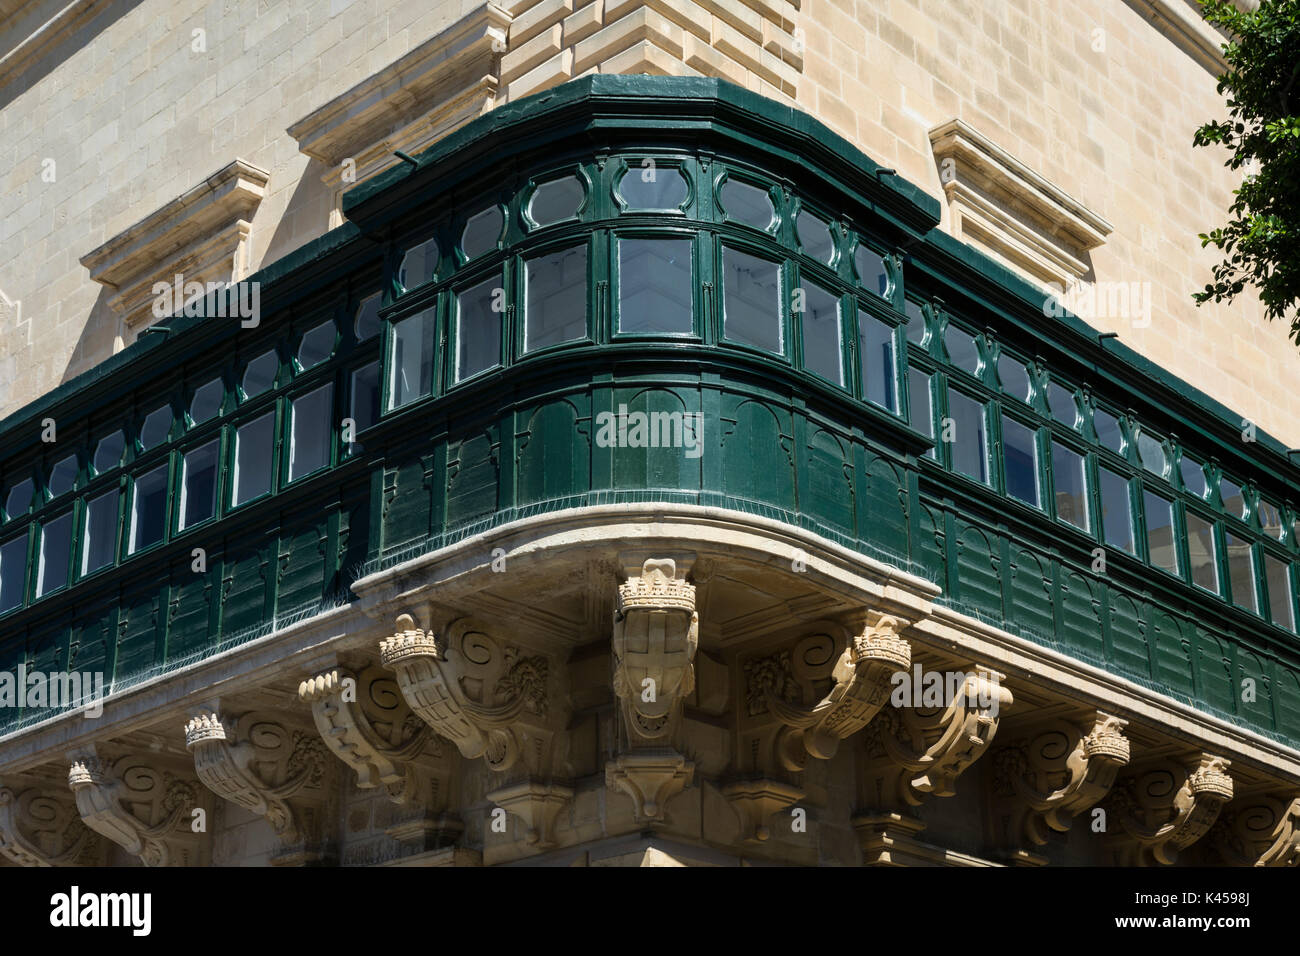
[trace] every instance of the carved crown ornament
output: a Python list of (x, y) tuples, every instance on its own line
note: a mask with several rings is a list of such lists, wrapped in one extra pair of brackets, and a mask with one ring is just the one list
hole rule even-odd
[(1163, 759), (1136, 768), (1122, 777), (1107, 802), (1115, 861), (1121, 865), (1173, 865), (1182, 851), (1204, 837), (1214, 825), (1222, 808), (1233, 797), (1233, 780), (1228, 773), (1229, 761), (1208, 752), (1182, 761)]

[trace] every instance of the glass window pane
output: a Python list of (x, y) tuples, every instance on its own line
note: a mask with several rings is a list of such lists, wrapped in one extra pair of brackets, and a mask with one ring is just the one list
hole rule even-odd
[(802, 286), (802, 307), (802, 329), (804, 364), (806, 369), (838, 385), (844, 385), (842, 365), (842, 332), (839, 319), (838, 298), (826, 290), (805, 282)]
[(1267, 586), (1269, 594), (1270, 615), (1272, 623), (1295, 632), (1294, 599), (1291, 588), (1289, 563), (1266, 553), (1264, 559)]
[(46, 523), (41, 530), (41, 539), (37, 586), (37, 596), (48, 594), (68, 584), (69, 567), (72, 539), (72, 514), (68, 512)]
[(171, 408), (167, 406), (154, 411), (145, 418), (140, 430), (139, 441), (143, 450), (148, 451), (165, 441), (170, 431), (173, 419)]
[(1124, 442), (1120, 423), (1117, 417), (1102, 409), (1094, 409), (1093, 422), (1099, 443), (1103, 446), (1117, 453), (1122, 453)]
[(238, 428), (236, 432), (235, 463), (232, 494), (232, 504), (238, 505), (270, 492), (272, 480), (272, 461), (274, 449), (274, 413), (268, 413)]
[(195, 392), (191, 400), (189, 413), (191, 421), (196, 425), (205, 422), (220, 412), (224, 394), (224, 384), (219, 377), (199, 387)]
[[(440, 252), (436, 239), (431, 238), (407, 249), (399, 266), (398, 283), (404, 290), (414, 290), (434, 279), (439, 262)], [(380, 301), (376, 295), (375, 311), (377, 316)]]
[(31, 479), (24, 479), (11, 487), (5, 499), (5, 513), (8, 518), (13, 518), (27, 513), (31, 506), (33, 495), (34, 485)]
[(458, 293), (456, 300), (456, 330), (457, 352), (455, 380), (459, 382), (501, 363), (502, 319), (504, 300), (500, 277), (494, 276)]
[(1194, 584), (1217, 594), (1219, 590), (1215, 540), (1213, 523), (1203, 518), (1190, 509), (1185, 509), (1192, 580)]
[(587, 336), (587, 309), (588, 263), (586, 243), (578, 246), (545, 254), (525, 261), (525, 352), (581, 339)]
[(865, 289), (882, 297), (887, 297), (889, 289), (889, 276), (883, 257), (864, 244), (858, 243), (854, 255), (854, 263), (860, 285)]
[(949, 405), (950, 421), (946, 423), (944, 438), (951, 441), (952, 465), (953, 469), (985, 484), (989, 483), (987, 460), (987, 441), (984, 405), (958, 392), (949, 390)]
[(1008, 495), (1035, 507), (1039, 507), (1037, 450), (1035, 431), (1003, 415), (1002, 426), (1003, 456)]
[(820, 218), (805, 210), (800, 212), (796, 220), (796, 227), (802, 252), (810, 257), (828, 264), (834, 259), (835, 243), (830, 227)]
[(767, 230), (774, 216), (774, 211), (768, 191), (736, 180), (728, 180), (723, 186), (721, 192), (721, 204), (729, 220), (747, 225), (760, 230)]
[[(374, 361), (354, 371), (351, 377), (351, 384), (349, 416), (353, 421), (352, 435), (355, 436), (378, 421), (380, 412), (379, 401), (380, 363)], [(362, 446), (357, 442), (353, 441), (348, 444), (348, 453), (351, 454), (361, 450)]]
[(998, 361), (997, 368), (1002, 390), (1006, 394), (1023, 402), (1028, 402), (1030, 398), (1031, 382), (1027, 367), (1017, 359), (1007, 354), (1000, 354)]
[(186, 453), (183, 458), (181, 493), (179, 512), (179, 528), (183, 530), (215, 516), (219, 466), (219, 441), (213, 440)]
[(863, 310), (859, 310), (859, 344), (862, 366), (862, 394), (868, 401), (896, 412), (898, 408), (895, 391), (897, 375), (894, 354), (894, 331), (892, 326)]
[(168, 469), (165, 464), (136, 478), (134, 486), (129, 547), (128, 554), (161, 541), (164, 535), (167, 513), (167, 489)]
[(27, 552), (27, 536), (23, 535), (5, 542), (0, 548), (0, 612), (5, 612), (21, 605), (24, 599)]
[(69, 491), (74, 487), (76, 481), (78, 469), (77, 457), (74, 453), (62, 459), (52, 467), (47, 484), (47, 488), (51, 497), (56, 497)]
[(461, 238), (461, 248), (467, 259), (472, 259), (496, 248), (501, 235), (504, 219), (500, 207), (494, 205), (470, 217), (465, 226)]
[(1201, 499), (1205, 496), (1207, 486), (1203, 469), (1200, 463), (1185, 455), (1180, 459), (1180, 470), (1184, 488), (1189, 493)]
[(1128, 479), (1104, 467), (1098, 468), (1104, 543), (1132, 554), (1136, 552), (1132, 525), (1131, 504)]
[(1258, 614), (1255, 591), (1251, 541), (1225, 532), (1224, 537), (1229, 573), (1229, 581), (1233, 603)]
[(430, 393), (434, 366), (434, 339), (436, 319), (435, 309), (429, 309), (395, 323), (392, 330), (391, 373), (389, 404), (390, 408), (398, 408)]
[(1157, 476), (1163, 477), (1166, 469), (1166, 456), (1160, 439), (1145, 432), (1140, 432), (1137, 441), (1139, 456), (1144, 469)]
[(312, 367), (329, 358), (333, 351), (336, 337), (334, 323), (328, 321), (313, 328), (305, 333), (301, 341), (297, 355), (298, 364), (304, 370)]
[(619, 331), (625, 333), (676, 333), (689, 334), (692, 330), (692, 293), (693, 281), (690, 239), (619, 239)]
[(327, 385), (304, 394), (291, 402), (291, 435), (288, 480), (292, 481), (326, 466), (330, 463), (332, 438), (332, 385)]
[(1149, 560), (1152, 565), (1161, 568), (1173, 574), (1179, 574), (1171, 501), (1149, 491), (1144, 491), (1144, 513)]
[(357, 341), (365, 341), (378, 334), (381, 329), (382, 324), (379, 318), (379, 312), (382, 301), (381, 293), (375, 293), (364, 298), (358, 306), (354, 321), (354, 330)]
[(906, 337), (909, 342), (920, 345), (925, 341), (927, 330), (922, 306), (913, 300), (906, 298), (904, 310), (907, 317), (906, 332)]
[(1244, 517), (1244, 510), (1245, 504), (1244, 497), (1239, 486), (1226, 478), (1221, 480), (1220, 489), (1224, 512), (1235, 517)]
[(1078, 412), (1074, 391), (1066, 385), (1054, 381), (1049, 383), (1048, 391), (1051, 415), (1054, 419), (1072, 429), (1076, 426)]
[(263, 393), (274, 385), (279, 363), (277, 354), (272, 350), (257, 357), (248, 364), (241, 382), (242, 390), (247, 398), (252, 398)]
[(1262, 530), (1273, 538), (1280, 539), (1282, 535), (1282, 517), (1279, 508), (1272, 503), (1261, 499), (1257, 509)]
[(118, 504), (118, 491), (115, 489), (86, 502), (85, 525), (81, 571), (82, 575), (88, 574), (113, 562), (117, 551), (117, 535), (119, 527)]
[(723, 249), (724, 288), (723, 293), (724, 335), (730, 340), (780, 354), (784, 347), (781, 318), (781, 285), (779, 264), (729, 248)]
[[(917, 368), (908, 368), (908, 396), (911, 426), (916, 430), (930, 437), (934, 436), (933, 410), (929, 374)], [(932, 459), (936, 457), (936, 449), (932, 446), (925, 454)]]
[(538, 185), (529, 203), (529, 216), (540, 228), (576, 216), (584, 198), (583, 185), (576, 176), (570, 175)]
[(100, 440), (96, 448), (92, 463), (96, 474), (103, 474), (120, 465), (125, 445), (124, 437), (122, 431), (117, 431)]
[(1057, 518), (1085, 531), (1090, 531), (1086, 477), (1086, 460), (1083, 456), (1054, 440), (1052, 444), (1052, 469)]
[(629, 168), (619, 183), (619, 191), (629, 210), (639, 209), (672, 210), (679, 209), (689, 195), (687, 183), (679, 168), (671, 167), (657, 167), (644, 160), (642, 166)]
[(955, 326), (949, 326), (945, 333), (944, 342), (951, 364), (974, 375), (978, 374), (980, 362), (978, 350), (975, 340), (970, 334)]

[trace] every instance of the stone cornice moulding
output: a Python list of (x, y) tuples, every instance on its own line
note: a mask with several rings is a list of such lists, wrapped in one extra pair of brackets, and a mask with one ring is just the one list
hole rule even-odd
[[(1208, 71), (1216, 77), (1226, 71), (1227, 66), (1221, 47), (1227, 40), (1182, 0), (1131, 0), (1131, 5), (1161, 33)], [(1240, 10), (1248, 12), (1258, 7), (1257, 0), (1234, 0), (1234, 5)]]
[[(101, 7), (105, 5), (105, 0), (72, 0), (27, 36), (8, 49), (0, 58), (0, 87), (22, 75), (22, 71), (36, 59), (48, 52)], [(7, 30), (17, 25), (23, 4), (6, 2), (0, 5), (0, 30)]]
[(237, 159), (79, 259), (93, 280), (115, 291), (111, 305), (123, 315), (128, 327), (142, 327), (152, 322), (152, 287), (157, 280), (171, 284), (179, 270), (187, 281), (237, 281), (247, 272), (248, 264), (243, 260), (251, 221), (265, 193), (270, 173), (241, 159)]
[(929, 136), (943, 187), (953, 215), (952, 226), (956, 238), (974, 242), (1039, 280), (1067, 285), (1088, 273), (1087, 252), (1103, 244), (1113, 225), (958, 118), (930, 129)]

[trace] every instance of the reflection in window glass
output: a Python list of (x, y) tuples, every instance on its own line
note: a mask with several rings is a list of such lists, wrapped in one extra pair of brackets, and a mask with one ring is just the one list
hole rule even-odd
[(1188, 508), (1185, 511), (1192, 581), (1195, 585), (1217, 594), (1219, 590), (1217, 554), (1213, 523)]
[[(351, 376), (351, 384), (349, 416), (353, 421), (352, 436), (354, 437), (378, 421), (380, 412), (380, 362), (372, 362), (354, 371)], [(362, 450), (360, 443), (351, 440), (348, 445), (348, 455)]]
[(299, 347), (297, 358), (299, 366), (304, 370), (312, 367), (329, 358), (333, 351), (336, 336), (333, 322), (328, 321), (313, 328), (304, 334)]
[(865, 289), (882, 297), (887, 297), (889, 289), (889, 276), (883, 257), (859, 242), (854, 253), (854, 261), (859, 283)]
[(140, 429), (139, 440), (142, 450), (147, 451), (165, 441), (171, 429), (173, 418), (170, 406), (165, 406), (150, 413), (145, 419)]
[(1023, 402), (1028, 402), (1030, 398), (1030, 378), (1026, 366), (1018, 360), (1007, 354), (1001, 354), (998, 359), (997, 368), (1002, 390), (1006, 394)]
[(805, 283), (801, 286), (803, 310), (801, 314), (804, 363), (806, 369), (838, 385), (844, 385), (842, 366), (842, 340), (837, 297), (816, 285)]
[(623, 238), (618, 240), (619, 260), (619, 332), (636, 334), (657, 333), (689, 334), (692, 330), (692, 291), (693, 281), (690, 239), (651, 239)]
[(980, 363), (980, 358), (975, 339), (965, 331), (955, 326), (948, 326), (944, 336), (944, 344), (949, 356), (951, 364), (974, 375), (978, 374)]
[(220, 412), (224, 393), (224, 384), (220, 378), (211, 381), (201, 386), (195, 392), (190, 403), (189, 416), (194, 425), (198, 425), (208, 420)]
[(1226, 532), (1224, 538), (1232, 600), (1237, 605), (1258, 614), (1258, 606), (1255, 593), (1255, 579), (1250, 541)]
[(21, 605), (24, 599), (26, 564), (27, 566), (27, 536), (23, 535), (0, 544), (0, 614)]
[(85, 524), (82, 557), (81, 574), (86, 575), (113, 562), (117, 550), (118, 514), (118, 491), (114, 489), (87, 502), (85, 514)]
[(62, 515), (46, 523), (41, 530), (41, 539), (36, 596), (41, 596), (52, 592), (66, 585), (68, 581), (72, 539), (72, 512), (67, 512)]
[(1207, 486), (1202, 465), (1184, 454), (1180, 461), (1180, 471), (1185, 491), (1201, 499), (1205, 496)]
[(458, 382), (500, 364), (501, 356), (503, 295), (500, 276), (493, 276), (458, 293), (456, 299), (456, 322), (455, 329), (457, 348), (455, 379)]
[(428, 394), (431, 390), (434, 361), (434, 339), (436, 319), (435, 309), (429, 309), (393, 324), (390, 362), (391, 374), (389, 401), (390, 408), (398, 408)]
[(1119, 419), (1102, 409), (1094, 409), (1093, 422), (1099, 443), (1103, 446), (1117, 453), (1122, 453), (1123, 445), (1123, 437)]
[(1281, 512), (1278, 507), (1270, 502), (1261, 499), (1257, 509), (1262, 530), (1273, 538), (1281, 539), (1283, 527)]
[(525, 317), (524, 348), (525, 352), (582, 339), (587, 335), (587, 247), (586, 243), (571, 248), (550, 252), (525, 261)]
[(1007, 493), (1013, 497), (1034, 507), (1039, 507), (1037, 449), (1035, 431), (1003, 415), (1002, 426), (1003, 460), (1006, 479)]
[(379, 333), (382, 326), (379, 316), (382, 299), (381, 293), (375, 293), (361, 300), (356, 311), (354, 322), (354, 330), (357, 341), (365, 341)]
[(783, 350), (783, 340), (780, 301), (781, 296), (780, 265), (774, 262), (724, 247), (723, 256), (724, 285), (723, 292), (724, 335), (730, 340), (780, 354)]
[(59, 461), (52, 467), (47, 484), (47, 488), (51, 497), (56, 497), (69, 491), (74, 487), (76, 481), (78, 468), (77, 456), (73, 454), (65, 457)]
[(643, 166), (629, 169), (620, 181), (619, 191), (629, 210), (677, 210), (685, 201), (688, 194), (687, 183), (679, 168)]
[[(412, 247), (407, 250), (399, 266), (398, 283), (404, 290), (413, 290), (433, 280), (439, 263), (440, 252), (436, 239), (431, 238)], [(378, 311), (378, 301), (374, 309)]]
[(721, 203), (729, 220), (741, 223), (760, 230), (767, 230), (773, 220), (774, 210), (767, 191), (736, 180), (728, 180), (721, 189)]
[(272, 480), (272, 463), (274, 448), (274, 413), (268, 413), (238, 428), (235, 437), (235, 463), (232, 494), (232, 504), (238, 505), (270, 492)]
[(859, 309), (859, 344), (862, 366), (862, 394), (869, 401), (897, 413), (898, 407), (895, 393), (896, 371), (894, 352), (894, 334), (893, 327), (867, 312)]
[(1245, 501), (1240, 486), (1226, 478), (1221, 480), (1220, 489), (1224, 512), (1236, 517), (1244, 517)]
[(1084, 457), (1061, 443), (1052, 441), (1052, 474), (1054, 486), (1057, 518), (1085, 531), (1090, 530), (1086, 478), (1086, 461)]
[(135, 479), (128, 553), (132, 553), (163, 540), (167, 513), (167, 489), (168, 465), (161, 465)]
[(291, 433), (288, 480), (292, 481), (326, 466), (330, 463), (332, 438), (332, 385), (325, 385), (294, 399), (291, 404)]
[(800, 243), (800, 247), (804, 254), (828, 264), (834, 259), (835, 245), (831, 230), (822, 219), (805, 210), (800, 212), (795, 221)]
[(1145, 432), (1139, 432), (1137, 441), (1139, 456), (1144, 469), (1157, 476), (1163, 477), (1166, 469), (1166, 457), (1162, 443), (1159, 439)]
[(1270, 616), (1273, 623), (1293, 632), (1295, 631), (1294, 602), (1290, 581), (1289, 563), (1269, 554), (1264, 554), (1266, 581), (1269, 594)]
[(496, 248), (501, 235), (504, 218), (500, 207), (492, 206), (469, 218), (462, 233), (461, 248), (467, 259), (472, 259)]
[(241, 386), (246, 398), (252, 398), (261, 394), (273, 386), (278, 370), (279, 362), (277, 354), (272, 350), (257, 357), (248, 364), (241, 382)]
[[(907, 377), (910, 420), (913, 429), (933, 438), (934, 436), (933, 410), (929, 374), (917, 368), (909, 368)], [(932, 459), (937, 458), (936, 450), (934, 445), (924, 453)]]
[(986, 425), (983, 405), (959, 392), (949, 390), (949, 408), (950, 422), (945, 423), (945, 432), (942, 438), (951, 440), (952, 467), (956, 471), (988, 485), (987, 444)]
[(1178, 563), (1173, 521), (1172, 503), (1166, 499), (1149, 491), (1144, 491), (1144, 513), (1149, 561), (1153, 565), (1174, 574), (1178, 574)]
[(219, 441), (212, 440), (184, 454), (183, 458), (179, 513), (179, 528), (183, 530), (210, 518), (215, 514), (218, 483)]
[(583, 186), (576, 176), (571, 175), (543, 183), (537, 186), (529, 203), (529, 216), (540, 228), (576, 216), (584, 198)]
[(96, 474), (102, 474), (120, 465), (125, 445), (123, 433), (119, 430), (101, 439), (96, 448), (92, 463)]
[(1122, 476), (1104, 467), (1099, 467), (1098, 471), (1104, 543), (1132, 554), (1136, 552), (1132, 525), (1131, 504), (1128, 481)]
[(27, 513), (31, 505), (32, 501), (34, 486), (31, 479), (24, 479), (11, 487), (5, 499), (5, 513), (8, 518), (13, 518)]
[(1053, 381), (1049, 383), (1048, 394), (1051, 414), (1054, 419), (1072, 429), (1076, 426), (1078, 411), (1073, 390), (1058, 382)]

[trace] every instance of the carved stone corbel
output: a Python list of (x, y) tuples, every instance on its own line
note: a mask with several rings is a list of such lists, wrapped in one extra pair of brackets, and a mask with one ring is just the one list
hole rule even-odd
[(957, 778), (989, 749), (1003, 714), (1011, 707), (1015, 699), (1003, 683), (1003, 675), (985, 667), (978, 667), (962, 676), (950, 700), (920, 701), (918, 706), (884, 707), (868, 727), (865, 736), (866, 759), (862, 766), (862, 800), (867, 810), (896, 811), (919, 806), (928, 796), (953, 797)]
[(525, 823), (528, 844), (540, 847), (554, 846), (554, 826), (560, 810), (572, 799), (573, 790), (553, 779), (563, 771), (567, 745), (568, 700), (563, 688), (563, 669), (547, 655), (529, 653), (516, 646), (502, 645), (474, 620), (465, 617), (451, 622), (441, 636), (417, 627), (409, 614), (398, 617), (396, 634), (380, 644), (383, 666), (396, 672), (398, 686), (409, 707), (437, 733), (451, 741), (465, 758), (482, 757), (491, 771), (508, 774), (512, 783), (485, 796)]
[(1129, 762), (1130, 744), (1123, 732), (1128, 722), (1097, 711), (1091, 718), (1083, 721), (1052, 720), (1031, 728), (1023, 737), (996, 751), (992, 757), (994, 768), (993, 799), (989, 802), (993, 819), (993, 842), (1016, 856), (1022, 848), (1046, 846), (1051, 831), (1068, 832), (1074, 817), (1101, 802), (1109, 793), (1119, 771)]
[(1222, 814), (1212, 829), (1210, 839), (1223, 861), (1234, 866), (1285, 867), (1300, 866), (1300, 796), (1289, 800), (1285, 797), (1265, 796), (1252, 798), (1243, 806), (1237, 809), (1235, 802)]
[(99, 865), (104, 861), (104, 845), (99, 835), (87, 828), (81, 819), (73, 799), (67, 792), (41, 786), (20, 789), (0, 788), (0, 853), (18, 865), (32, 867)]
[(191, 828), (191, 811), (198, 806), (196, 789), (190, 782), (147, 763), (141, 758), (127, 754), (110, 763), (100, 759), (92, 749), (74, 756), (70, 766), (68, 779), (81, 819), (87, 827), (140, 858), (146, 866), (172, 866), (199, 865), (200, 844)]
[(620, 705), (619, 754), (606, 765), (606, 786), (626, 793), (633, 801), (636, 818), (641, 821), (663, 821), (667, 802), (692, 782), (695, 766), (678, 752), (684, 699), (693, 692), (695, 684), (694, 659), (698, 644), (699, 619), (695, 607), (695, 587), (686, 581), (675, 559), (645, 559), (639, 571), (618, 587), (612, 636), (613, 690)]
[(326, 786), (327, 754), (317, 735), (287, 727), (271, 715), (251, 712), (226, 722), (216, 713), (201, 714), (185, 724), (185, 745), (192, 754), (198, 779), (217, 796), (269, 821), (282, 849), (270, 861), (275, 865), (304, 865), (330, 861), (333, 854), (332, 840), (326, 829), (333, 817), (330, 789)]
[(1142, 766), (1121, 778), (1107, 803), (1116, 862), (1122, 865), (1171, 865), (1176, 861), (1179, 851), (1192, 845), (1213, 827), (1223, 806), (1233, 796), (1233, 782), (1227, 771), (1230, 761), (1207, 752), (1184, 762), (1166, 759)]
[(397, 822), (385, 830), (390, 837), (420, 849), (435, 849), (453, 842), (463, 829), (463, 824), (446, 813), (455, 775), (455, 761), (445, 751), (433, 729), (410, 710), (391, 674), (372, 664), (356, 672), (336, 667), (299, 684), (299, 698), (311, 705), (316, 727), (325, 746), (356, 773), (359, 789), (383, 787), (390, 801), (403, 809)]

